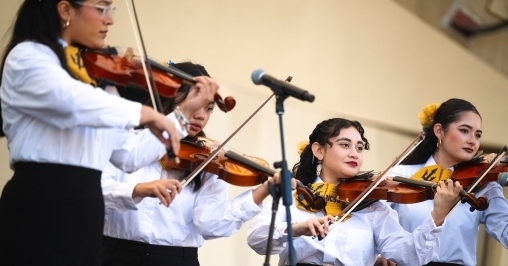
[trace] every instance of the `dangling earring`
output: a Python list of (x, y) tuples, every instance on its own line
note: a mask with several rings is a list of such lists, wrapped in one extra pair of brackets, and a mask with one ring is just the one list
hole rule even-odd
[(318, 163), (316, 167), (316, 176), (320, 176), (321, 170), (322, 170), (322, 166), (321, 161), (318, 161)]
[(69, 26), (70, 22), (70, 20), (67, 20), (65, 24), (63, 25), (63, 29), (65, 29)]
[(438, 139), (436, 146), (436, 148), (439, 148), (442, 144), (442, 143), (441, 139)]

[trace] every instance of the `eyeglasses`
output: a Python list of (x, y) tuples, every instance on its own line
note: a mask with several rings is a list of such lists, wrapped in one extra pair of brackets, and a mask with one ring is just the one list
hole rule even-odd
[(99, 11), (100, 12), (102, 12), (102, 20), (105, 21), (109, 15), (110, 16), (112, 17), (116, 10), (116, 7), (111, 6), (107, 5), (101, 5), (93, 4), (86, 2), (78, 1), (80, 2), (76, 2), (76, 4), (83, 6), (93, 7)]

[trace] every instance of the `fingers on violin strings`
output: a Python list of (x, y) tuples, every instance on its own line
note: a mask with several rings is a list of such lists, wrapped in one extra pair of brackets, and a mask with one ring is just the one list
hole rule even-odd
[(463, 188), (463, 186), (459, 183), (461, 182), (455, 181), (454, 184), (454, 192), (458, 195)]
[(439, 181), (437, 184), (437, 186), (435, 188), (436, 193), (440, 193), (445, 187), (446, 186), (444, 182), (443, 181)]
[(205, 98), (209, 99), (213, 99), (213, 98), (215, 94), (218, 90), (219, 89), (219, 85), (212, 79), (208, 77), (204, 76), (198, 76), (200, 77), (196, 77), (193, 79), (197, 82), (196, 87), (200, 89), (200, 92), (204, 94), (206, 96)]
[(460, 183), (456, 181), (455, 183), (452, 179), (448, 179), (444, 181), (446, 182), (445, 184), (448, 189), (453, 191), (457, 190), (457, 189), (460, 185)]
[(170, 148), (172, 145), (172, 141), (171, 143), (170, 139), (166, 138), (168, 135), (170, 138), (171, 134), (169, 133), (163, 133), (167, 131), (163, 130), (155, 129), (152, 128), (151, 130), (154, 134), (159, 140), (160, 141), (168, 148)]
[(171, 148), (172, 149), (174, 154), (177, 155), (180, 148), (180, 138), (175, 126), (170, 120), (168, 120), (169, 124), (168, 123), (169, 130), (165, 131), (167, 136), (169, 137), (164, 140), (164, 144), (165, 143), (167, 148)]

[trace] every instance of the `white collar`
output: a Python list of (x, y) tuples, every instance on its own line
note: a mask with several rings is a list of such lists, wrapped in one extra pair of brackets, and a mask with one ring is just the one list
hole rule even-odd
[[(425, 162), (424, 167), (428, 166), (437, 165), (437, 164), (434, 159), (433, 156), (434, 155), (430, 156), (426, 163)], [(454, 167), (452, 166), (447, 169), (451, 170), (452, 172), (454, 171)]]

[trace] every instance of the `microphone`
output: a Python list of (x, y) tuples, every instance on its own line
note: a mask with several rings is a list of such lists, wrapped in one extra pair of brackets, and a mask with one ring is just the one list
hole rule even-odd
[(498, 175), (498, 182), (500, 185), (504, 187), (504, 186), (508, 186), (508, 173), (506, 172), (504, 172)]
[(259, 68), (252, 72), (251, 78), (254, 84), (259, 85), (264, 85), (269, 87), (273, 90), (278, 89), (276, 90), (281, 90), (285, 94), (294, 97), (303, 101), (313, 102), (315, 97), (307, 91), (301, 89), (297, 87), (290, 84), (290, 83), (279, 80), (271, 76), (266, 74), (264, 70)]

